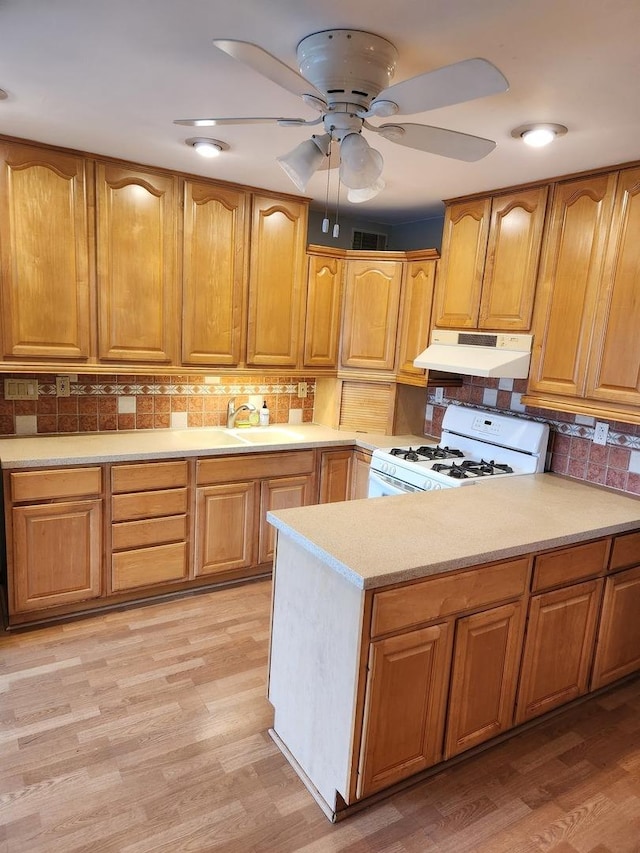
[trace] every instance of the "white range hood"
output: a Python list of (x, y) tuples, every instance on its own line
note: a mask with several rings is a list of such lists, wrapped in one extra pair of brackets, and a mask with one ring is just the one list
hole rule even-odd
[(461, 330), (432, 330), (431, 343), (413, 362), (416, 367), (455, 373), (464, 375), (488, 377), (500, 377), (518, 379), (527, 378), (529, 370), (532, 342), (532, 336), (520, 334), (473, 332)]

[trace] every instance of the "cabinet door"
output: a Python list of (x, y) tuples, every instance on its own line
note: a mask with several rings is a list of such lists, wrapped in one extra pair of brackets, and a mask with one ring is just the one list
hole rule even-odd
[(177, 333), (177, 312), (175, 275), (176, 261), (176, 181), (174, 177), (102, 164), (97, 164), (97, 266), (99, 301), (99, 358), (110, 361), (170, 363), (175, 360)]
[(401, 321), (398, 357), (398, 381), (405, 383), (424, 386), (426, 381), (426, 371), (413, 365), (414, 358), (427, 347), (430, 328), (432, 303), (437, 264), (436, 260), (414, 260), (405, 265), (401, 311)]
[(370, 648), (357, 796), (364, 797), (412, 775), (438, 762), (442, 757), (443, 734), (453, 631), (450, 624), (444, 623), (374, 642)]
[(636, 671), (640, 669), (640, 568), (634, 568), (607, 578), (606, 583), (591, 689), (596, 689)]
[(523, 628), (523, 606), (519, 602), (506, 605), (460, 619), (457, 625), (453, 663), (448, 725), (445, 744), (445, 758), (449, 758), (491, 738), (510, 728), (512, 724)]
[(13, 612), (17, 613), (73, 603), (100, 596), (102, 591), (102, 500), (81, 500), (13, 508), (13, 570), (10, 575), (14, 587), (9, 601)]
[(342, 281), (344, 270), (344, 261), (340, 258), (328, 256), (309, 255), (308, 260), (307, 296), (304, 348), (304, 365), (310, 367), (336, 367), (337, 363), (340, 320)]
[(307, 207), (305, 203), (254, 195), (252, 217), (247, 342), (247, 364), (258, 366), (297, 366), (301, 361), (301, 336), (303, 296), (303, 287), (305, 276), (305, 249), (307, 229)]
[(89, 296), (89, 275), (85, 162), (82, 158), (3, 142), (0, 146), (0, 252), (1, 266), (0, 295), (2, 311), (3, 355), (10, 358), (73, 359), (86, 360), (90, 353), (90, 331), (92, 327)]
[(321, 454), (319, 503), (345, 501), (350, 497), (353, 450), (344, 450), (323, 451)]
[(259, 563), (271, 562), (274, 558), (276, 530), (266, 521), (266, 515), (268, 511), (309, 505), (314, 503), (314, 475), (304, 475), (269, 479), (261, 482), (259, 549)]
[(638, 406), (640, 402), (640, 336), (638, 332), (638, 273), (640, 265), (640, 168), (620, 172), (603, 280), (603, 288), (599, 297), (586, 396), (596, 399)]
[(554, 192), (544, 249), (533, 322), (534, 343), (528, 389), (529, 393), (542, 392), (572, 397), (585, 396), (586, 372), (598, 288), (601, 280), (606, 242), (609, 230), (616, 180), (615, 173), (572, 181), (557, 185)]
[(402, 262), (372, 258), (368, 260), (351, 259), (347, 261), (342, 339), (341, 363), (343, 367), (366, 368), (380, 370), (390, 370), (394, 369), (400, 294), (402, 278)]
[(489, 228), (491, 199), (485, 198), (454, 203), (446, 207), (441, 259), (435, 293), (434, 314), (434, 325), (438, 327), (460, 329), (477, 327), (482, 283)]
[(245, 211), (247, 195), (241, 191), (226, 189), (204, 182), (184, 181), (183, 279), (182, 360), (183, 364), (237, 365), (241, 359), (241, 338), (244, 284), (246, 275), (244, 246), (247, 242)]
[(593, 655), (596, 624), (602, 589), (602, 579), (564, 588), (532, 597), (530, 604), (528, 628), (525, 644), (516, 717), (517, 724), (540, 715), (585, 693), (588, 686), (589, 670)]
[(196, 505), (196, 524), (197, 538), (195, 564), (195, 575), (198, 577), (250, 567), (256, 563), (256, 530), (257, 484), (253, 482), (243, 482), (197, 488)]
[(353, 456), (351, 499), (358, 499), (367, 498), (368, 494), (368, 485), (371, 457), (371, 453), (360, 450), (355, 450)]
[(526, 331), (530, 329), (546, 206), (547, 186), (494, 197), (492, 204), (488, 246), (483, 279), (478, 328), (520, 331)]

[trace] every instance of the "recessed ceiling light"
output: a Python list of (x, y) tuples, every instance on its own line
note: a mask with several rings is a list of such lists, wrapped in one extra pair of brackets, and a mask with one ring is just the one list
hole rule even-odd
[(191, 147), (201, 156), (207, 158), (217, 157), (223, 151), (228, 150), (229, 146), (225, 143), (219, 140), (214, 139), (197, 137), (185, 140), (185, 143)]
[(532, 147), (542, 147), (551, 143), (556, 137), (564, 135), (568, 132), (566, 127), (560, 124), (548, 123), (532, 123), (518, 127), (511, 131), (511, 135), (515, 138), (520, 138), (528, 145)]

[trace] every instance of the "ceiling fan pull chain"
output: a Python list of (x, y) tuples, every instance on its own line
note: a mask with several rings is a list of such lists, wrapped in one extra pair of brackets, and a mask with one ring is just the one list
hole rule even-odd
[[(329, 161), (329, 165), (327, 169), (326, 195), (325, 198), (325, 211), (322, 223), (322, 232), (326, 234), (329, 232), (329, 219), (328, 214), (329, 192), (330, 179), (331, 171), (329, 167), (330, 165), (330, 159)], [(327, 157), (331, 158), (331, 148), (333, 140), (330, 140), (328, 148)]]
[(337, 189), (336, 212), (336, 220), (333, 229), (332, 235), (334, 239), (338, 239), (340, 230), (339, 221), (339, 214), (340, 192), (341, 182), (339, 170), (338, 171), (338, 185)]

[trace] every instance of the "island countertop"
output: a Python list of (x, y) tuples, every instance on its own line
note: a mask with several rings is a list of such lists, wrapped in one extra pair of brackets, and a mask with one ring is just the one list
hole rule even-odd
[(561, 547), (595, 538), (640, 528), (640, 502), (637, 498), (549, 473), (511, 477), (446, 490), (289, 509), (267, 513), (267, 518), (281, 533), (293, 539), (359, 588), (372, 588), (516, 556), (538, 550)]
[(58, 435), (12, 436), (0, 440), (0, 466), (4, 469), (20, 469), (64, 465), (76, 465), (141, 460), (289, 450), (322, 447), (356, 446), (370, 450), (380, 447), (412, 445), (437, 441), (429, 437), (409, 435), (395, 436), (338, 430), (319, 425), (274, 424), (270, 426), (245, 429), (206, 428), (128, 431)]

